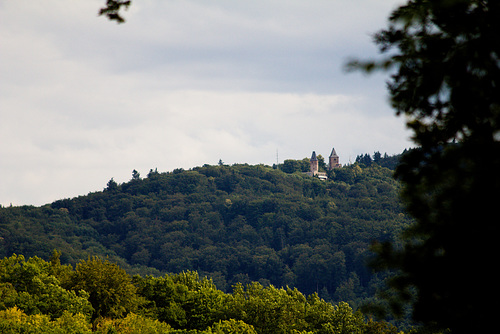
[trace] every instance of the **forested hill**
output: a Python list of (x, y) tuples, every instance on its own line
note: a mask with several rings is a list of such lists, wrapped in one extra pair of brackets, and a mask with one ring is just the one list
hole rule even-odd
[(145, 178), (134, 171), (131, 181), (121, 184), (111, 180), (104, 190), (75, 198), (59, 200), (49, 205), (38, 207), (31, 206), (0, 208), (0, 257), (6, 257), (15, 253), (48, 259), (55, 248), (62, 252), (61, 262), (73, 264), (92, 255), (107, 257), (132, 273), (159, 275), (166, 272), (177, 273), (188, 270), (196, 270), (200, 275), (212, 277), (218, 288), (226, 292), (237, 282), (258, 281), (264, 285), (296, 287), (305, 294), (316, 292), (326, 300), (355, 302), (373, 295), (373, 289), (380, 279), (369, 272), (364, 265), (370, 243), (375, 239), (384, 240), (392, 238), (411, 221), (403, 212), (398, 196), (398, 184), (392, 177), (393, 171), (371, 161), (367, 164), (357, 163), (335, 170), (327, 181), (305, 176), (299, 171), (289, 173), (263, 165), (204, 166), (186, 170), (179, 169), (165, 174), (152, 170)]

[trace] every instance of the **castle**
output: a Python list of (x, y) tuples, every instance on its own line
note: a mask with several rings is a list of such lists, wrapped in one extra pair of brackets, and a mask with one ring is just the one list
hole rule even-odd
[[(323, 172), (319, 172), (319, 168), (318, 161), (315, 151), (313, 151), (312, 154), (310, 161), (310, 172), (305, 173), (309, 176), (316, 176), (320, 179), (322, 180), (326, 180), (327, 178), (327, 173)], [(330, 170), (341, 167), (341, 165), (339, 162), (339, 157), (336, 152), (334, 148), (333, 148), (331, 153), (329, 157), (329, 161), (328, 168)]]

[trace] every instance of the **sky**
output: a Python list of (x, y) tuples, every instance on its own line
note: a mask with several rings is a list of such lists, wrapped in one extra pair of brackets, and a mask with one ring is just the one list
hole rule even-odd
[(226, 164), (242, 163), (271, 165), (285, 160), (310, 157), (313, 151), (327, 157), (334, 147), (342, 164), (353, 163), (357, 155), (377, 152), (396, 154), (411, 146), (410, 135), (401, 117), (396, 117), (390, 106), (386, 89), (387, 72), (369, 76), (359, 73), (347, 73), (343, 67), (351, 58), (370, 59), (380, 56), (371, 36), (385, 26), (390, 13), (402, 1), (390, 0), (135, 0), (124, 14), (127, 23), (117, 24), (97, 15), (105, 0), (0, 0), (0, 205), (41, 205), (102, 190), (111, 178), (120, 183), (129, 181), (135, 168), (144, 178), (151, 168), (163, 172), (217, 163), (221, 160)]

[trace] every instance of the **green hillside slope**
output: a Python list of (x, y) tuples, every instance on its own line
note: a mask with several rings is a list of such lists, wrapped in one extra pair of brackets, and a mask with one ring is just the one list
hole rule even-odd
[(0, 257), (9, 256), (13, 253), (49, 258), (54, 248), (62, 251), (61, 262), (73, 264), (90, 255), (107, 256), (131, 273), (147, 274), (178, 273), (187, 270), (195, 270), (212, 278), (220, 290), (229, 291), (232, 284), (258, 281), (264, 285), (296, 287), (305, 294), (316, 292), (326, 300), (357, 302), (373, 295), (373, 290), (380, 280), (364, 266), (371, 241), (392, 239), (410, 220), (403, 212), (398, 196), (398, 184), (393, 179), (391, 170), (374, 163), (369, 166), (357, 163), (335, 170), (326, 182), (297, 172), (289, 174), (263, 165), (206, 166), (164, 173), (152, 171), (142, 179), (136, 171), (129, 182), (118, 184), (111, 179), (104, 190), (75, 198), (60, 200), (42, 207), (13, 207), (0, 209)]

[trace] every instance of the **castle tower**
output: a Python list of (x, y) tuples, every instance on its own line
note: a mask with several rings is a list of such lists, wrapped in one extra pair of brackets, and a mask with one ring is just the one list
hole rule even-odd
[(329, 170), (331, 170), (334, 168), (340, 168), (341, 166), (341, 164), (339, 162), (339, 157), (336, 153), (335, 149), (333, 148), (331, 153), (329, 157)]
[(319, 170), (318, 159), (317, 159), (315, 151), (313, 151), (312, 156), (310, 160), (310, 171), (312, 176), (317, 175)]

